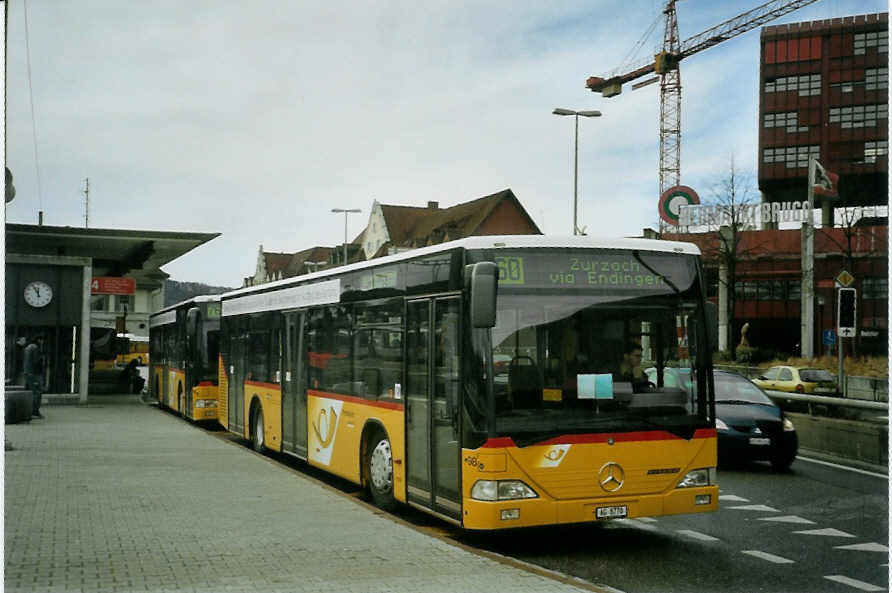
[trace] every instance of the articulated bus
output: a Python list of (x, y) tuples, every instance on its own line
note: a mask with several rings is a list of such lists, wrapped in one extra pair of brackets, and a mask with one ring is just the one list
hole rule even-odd
[[(375, 503), (384, 510), (405, 503), (468, 529), (483, 530), (713, 511), (717, 510), (715, 406), (702, 274), (696, 245), (641, 239), (599, 240), (587, 237), (489, 236), (473, 237), (222, 294), (222, 312), (219, 421), (226, 429), (250, 441), (255, 449), (282, 452), (368, 488)], [(674, 367), (689, 369), (692, 384), (686, 390), (667, 379)]]
[(149, 391), (160, 404), (193, 421), (217, 421), (219, 348), (221, 317), (220, 296), (199, 296), (165, 308), (151, 315), (149, 319), (150, 331), (150, 352)]

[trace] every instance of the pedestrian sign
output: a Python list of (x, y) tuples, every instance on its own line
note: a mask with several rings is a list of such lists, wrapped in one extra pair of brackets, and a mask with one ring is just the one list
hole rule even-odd
[(833, 329), (825, 329), (822, 333), (822, 341), (824, 345), (829, 346), (834, 346), (836, 339), (835, 333)]

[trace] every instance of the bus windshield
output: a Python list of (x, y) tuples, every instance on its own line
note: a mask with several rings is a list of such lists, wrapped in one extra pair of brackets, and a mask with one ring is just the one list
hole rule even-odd
[[(492, 331), (494, 424), (497, 435), (511, 437), (520, 447), (571, 434), (662, 430), (690, 439), (696, 429), (708, 426), (707, 383), (696, 345), (705, 334), (696, 257), (668, 253), (552, 250), (495, 257), (501, 269), (496, 324)], [(684, 385), (672, 378), (684, 375)]]

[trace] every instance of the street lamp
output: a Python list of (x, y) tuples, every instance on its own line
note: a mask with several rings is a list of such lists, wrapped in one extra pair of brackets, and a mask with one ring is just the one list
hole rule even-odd
[(574, 116), (575, 120), (575, 145), (574, 168), (574, 199), (573, 222), (573, 234), (576, 235), (580, 234), (577, 222), (577, 205), (578, 199), (577, 195), (578, 189), (578, 120), (579, 116), (588, 117), (597, 117), (601, 116), (601, 112), (596, 110), (586, 111), (578, 111), (561, 108), (555, 108), (552, 114), (562, 116)]
[(361, 212), (361, 209), (346, 209), (334, 208), (330, 210), (333, 213), (343, 213), (345, 217), (344, 247), (344, 265), (348, 264), (347, 263), (347, 245), (348, 239), (347, 218), (350, 213), (357, 213)]

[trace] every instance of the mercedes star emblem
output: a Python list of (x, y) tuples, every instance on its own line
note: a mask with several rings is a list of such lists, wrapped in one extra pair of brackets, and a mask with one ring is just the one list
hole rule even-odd
[(614, 462), (607, 462), (600, 470), (598, 476), (599, 483), (602, 489), (607, 492), (614, 492), (618, 490), (624, 485), (625, 475), (623, 468), (618, 464)]

